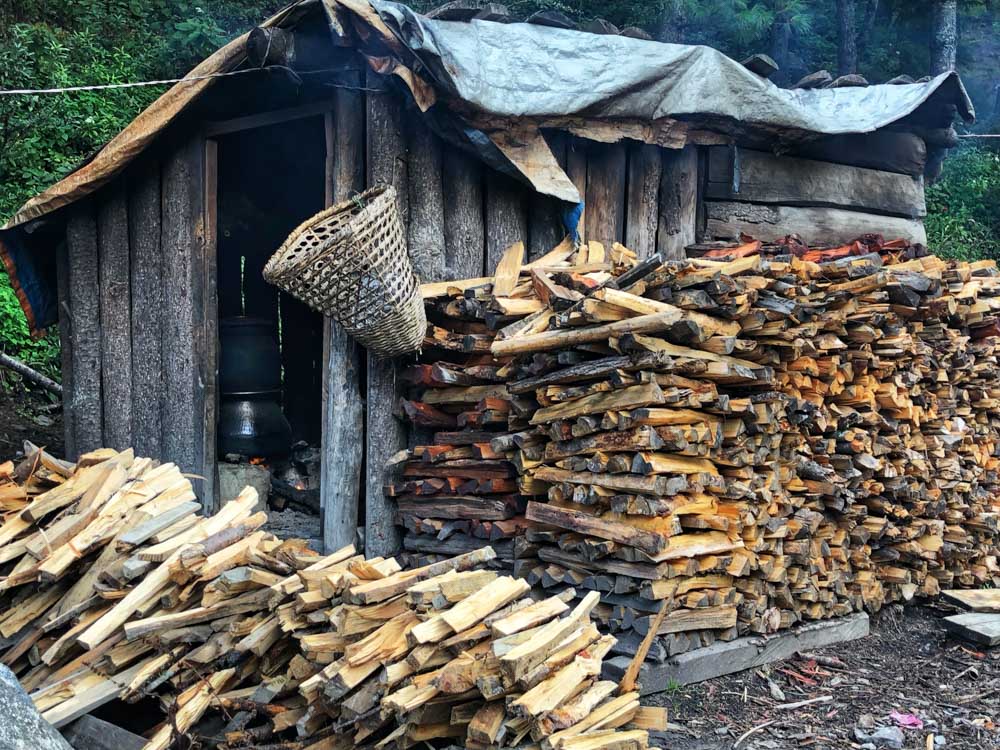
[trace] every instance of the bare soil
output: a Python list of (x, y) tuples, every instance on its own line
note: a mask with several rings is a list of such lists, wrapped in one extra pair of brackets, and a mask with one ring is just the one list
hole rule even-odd
[(62, 457), (65, 453), (63, 425), (61, 404), (44, 392), (29, 391), (19, 387), (14, 391), (6, 391), (0, 388), (0, 460), (15, 458), (22, 453), (24, 440), (28, 440), (47, 449), (53, 456)]
[[(944, 630), (940, 619), (956, 610), (939, 604), (888, 608), (872, 618), (872, 634), (866, 638), (817, 650), (823, 665), (805, 655), (748, 672), (731, 675), (647, 697), (644, 702), (670, 707), (671, 730), (655, 743), (665, 750), (760, 750), (893, 747), (876, 741), (868, 744), (855, 733), (859, 728), (866, 738), (879, 729), (897, 727), (902, 731), (903, 748), (917, 750), (935, 748), (966, 750), (1000, 749), (1000, 731), (993, 723), (1000, 720), (1000, 646), (990, 651), (954, 638)], [(913, 715), (924, 727), (908, 728), (889, 715), (894, 711), (899, 715)], [(793, 709), (780, 708), (781, 704), (797, 702), (829, 695), (832, 699)], [(757, 728), (754, 732), (735, 744), (747, 731)], [(833, 664), (821, 657), (835, 657)], [(901, 722), (916, 722), (904, 716)]]

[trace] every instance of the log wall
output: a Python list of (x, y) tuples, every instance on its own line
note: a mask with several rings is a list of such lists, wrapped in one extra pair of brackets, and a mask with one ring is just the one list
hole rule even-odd
[[(196, 138), (146, 157), (93, 199), (75, 207), (68, 219), (65, 257), (60, 260), (60, 328), (64, 341), (67, 447), (75, 454), (103, 445), (135, 445), (140, 452), (178, 462), (183, 470), (208, 478), (201, 490), (210, 507), (214, 501), (217, 332), (214, 213), (204, 138)], [(697, 240), (738, 237), (742, 231), (767, 239), (798, 231), (809, 241), (838, 242), (868, 230), (922, 239), (923, 187), (918, 177), (858, 167), (744, 152), (741, 188), (734, 191), (730, 148), (690, 147), (675, 151), (632, 142), (597, 144), (559, 132), (546, 135), (555, 155), (587, 201), (577, 226), (584, 239), (624, 243), (643, 257), (681, 258), (687, 245)], [(523, 240), (532, 260), (549, 250), (564, 236), (564, 205), (496, 172), (432, 134), (380, 76), (358, 65), (352, 74), (366, 91), (336, 90), (326, 124), (326, 204), (331, 204), (377, 183), (394, 183), (414, 265), (424, 281), (489, 275), (508, 244)], [(384, 498), (385, 461), (407, 445), (407, 434), (396, 413), (402, 385), (395, 378), (401, 362), (377, 360), (358, 348), (332, 320), (324, 326), (322, 499), (325, 543), (330, 549), (353, 541), (357, 526), (365, 527), (367, 555), (391, 554), (399, 544), (391, 503)]]

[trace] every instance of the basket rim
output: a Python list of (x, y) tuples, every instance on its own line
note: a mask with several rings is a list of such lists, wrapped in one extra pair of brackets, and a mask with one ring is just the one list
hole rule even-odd
[[(338, 214), (357, 207), (359, 201), (368, 201), (369, 203), (362, 207), (362, 211), (368, 208), (371, 202), (384, 197), (394, 201), (396, 192), (393, 185), (376, 185), (366, 190), (310, 216), (289, 233), (285, 240), (267, 261), (262, 271), (264, 278), (269, 281), (276, 278), (275, 267), (283, 260), (292, 246), (304, 232)], [(329, 244), (350, 230), (350, 226), (345, 224), (330, 239)], [(301, 264), (297, 264), (286, 269), (282, 269), (282, 273), (297, 270)], [(302, 263), (312, 262), (315, 258), (303, 258)]]

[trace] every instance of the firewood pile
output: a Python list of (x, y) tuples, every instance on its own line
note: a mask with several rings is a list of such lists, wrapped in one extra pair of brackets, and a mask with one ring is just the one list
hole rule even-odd
[(401, 412), (414, 428), (418, 446), (408, 453), (396, 480), (386, 490), (396, 501), (400, 524), (405, 527), (404, 546), (417, 559), (466, 552), (490, 544), (497, 551), (499, 564), (512, 568), (514, 559), (529, 555), (524, 541), (526, 498), (532, 494), (528, 472), (539, 457), (543, 439), (529, 423), (537, 404), (533, 398), (512, 398), (506, 384), (514, 375), (509, 358), (496, 360), (490, 352), (493, 343), (548, 327), (549, 303), (566, 306), (582, 299), (587, 291), (636, 266), (636, 256), (619, 244), (608, 253), (598, 244), (579, 249), (567, 241), (539, 259), (525, 264), (523, 244), (518, 243), (507, 250), (494, 278), (432, 284), (422, 287), (429, 324), (421, 361), (403, 372), (403, 379), (420, 397), (401, 401)]
[(212, 517), (199, 516), (190, 483), (175, 466), (104, 449), (84, 456), (75, 466), (38, 454), (24, 467), (2, 466), (3, 485), (27, 488), (27, 498), (5, 515), (0, 532), (3, 577), (0, 581), (0, 659), (16, 673), (45, 719), (59, 726), (110, 701), (157, 697), (163, 721), (148, 732), (146, 750), (165, 749), (183, 735), (196, 744), (292, 748), (405, 748), (424, 742), (473, 748), (520, 747), (534, 742), (547, 750), (641, 750), (649, 744), (648, 730), (665, 729), (665, 710), (640, 707), (634, 679), (619, 683), (600, 680), (603, 659), (616, 639), (599, 633), (590, 616), (600, 597), (593, 591), (577, 601), (572, 591), (535, 600), (526, 582), (485, 569), (496, 553), (489, 547), (404, 572), (396, 559), (364, 559), (351, 546), (321, 557), (299, 540), (280, 540), (260, 529), (267, 516), (254, 510), (257, 494), (249, 487)]
[[(485, 450), (504, 455), (488, 462), (517, 469), (520, 493), (503, 500), (511, 521), (524, 503), (527, 531), (516, 530), (514, 571), (533, 584), (601, 593), (597, 615), (625, 653), (633, 653), (664, 601), (669, 611), (650, 654), (655, 659), (747, 633), (760, 633), (935, 593), (942, 587), (983, 585), (998, 578), (998, 413), (997, 346), (1000, 281), (994, 262), (944, 262), (916, 247), (869, 236), (842, 248), (812, 250), (795, 241), (711, 249), (700, 258), (636, 267), (622, 275), (584, 265), (604, 252), (595, 242), (576, 252), (571, 272), (521, 262), (510, 250), (495, 278), (429, 285), (424, 289), (432, 326), (403, 411), (433, 434), (404, 467), (413, 476), (439, 456), (486, 464)], [(409, 548), (424, 550), (473, 529), (461, 549), (476, 547), (474, 511), (442, 502), (412, 494), (400, 509)], [(458, 421), (487, 418), (496, 435), (476, 434), (481, 455), (460, 453)], [(455, 373), (462, 380), (445, 383), (442, 372)]]

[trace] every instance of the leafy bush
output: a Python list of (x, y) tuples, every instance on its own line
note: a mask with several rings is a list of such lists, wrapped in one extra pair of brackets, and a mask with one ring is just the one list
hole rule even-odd
[[(26, 320), (2, 264), (0, 264), (0, 350), (23, 361), (30, 366), (54, 379), (59, 380), (60, 360), (60, 350), (58, 331), (51, 331), (42, 339), (32, 339), (29, 333)], [(0, 369), (0, 388), (9, 389), (20, 379), (7, 371)]]
[(971, 260), (986, 258), (1000, 259), (1000, 153), (983, 147), (969, 145), (955, 150), (945, 162), (942, 177), (926, 190), (928, 214), (925, 221), (929, 246), (934, 252), (943, 256)]

